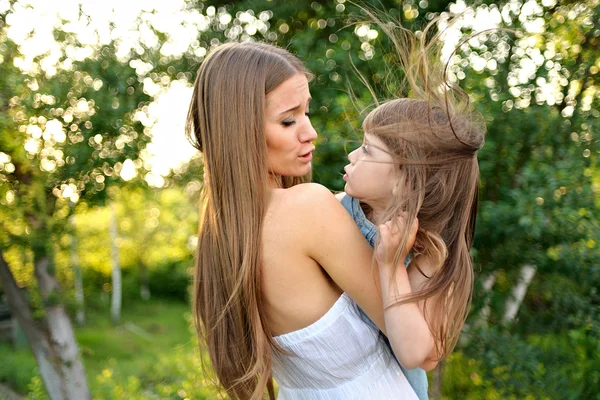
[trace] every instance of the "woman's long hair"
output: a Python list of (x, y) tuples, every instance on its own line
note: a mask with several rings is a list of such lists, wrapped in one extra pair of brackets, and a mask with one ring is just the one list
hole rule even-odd
[[(420, 272), (419, 264), (425, 255), (437, 268), (422, 291), (417, 292), (401, 302), (424, 300), (437, 296), (432, 313), (426, 313), (425, 317), (436, 340), (438, 354), (443, 358), (449, 354), (455, 346), (469, 311), (473, 287), (473, 275), (470, 251), (473, 241), (479, 189), (479, 171), (477, 153), (484, 143), (485, 125), (482, 117), (474, 110), (467, 94), (459, 88), (448, 83), (446, 73), (448, 64), (443, 64), (440, 55), (442, 43), (440, 37), (443, 32), (429, 35), (437, 20), (430, 22), (419, 36), (395, 23), (385, 22), (368, 9), (364, 11), (379, 25), (393, 45), (403, 76), (404, 97), (384, 102), (368, 114), (363, 123), (364, 132), (375, 135), (387, 145), (399, 168), (399, 181), (384, 216), (386, 221), (404, 211), (408, 213), (408, 222), (418, 217), (419, 229), (413, 250), (417, 256), (413, 261)], [(395, 265), (403, 265), (400, 255), (401, 245), (396, 255)]]
[[(263, 399), (266, 387), (270, 398), (274, 398), (271, 374), (271, 354), (274, 343), (266, 322), (261, 296), (261, 232), (268, 199), (269, 170), (264, 125), (266, 95), (298, 72), (308, 74), (301, 62), (287, 51), (267, 44), (249, 42), (224, 44), (212, 51), (199, 68), (187, 122), (187, 136), (203, 155), (205, 178), (201, 199), (201, 210), (197, 254), (193, 288), (193, 313), (199, 337), (206, 343), (209, 355), (219, 383), (232, 399)], [(285, 188), (304, 181), (308, 178), (280, 177), (281, 185)]]

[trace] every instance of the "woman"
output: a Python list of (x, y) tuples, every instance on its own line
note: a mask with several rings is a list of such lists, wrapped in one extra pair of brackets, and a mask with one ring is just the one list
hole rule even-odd
[[(301, 184), (310, 173), (315, 132), (308, 117), (309, 105), (308, 74), (301, 63), (287, 51), (260, 43), (223, 44), (209, 54), (199, 69), (188, 119), (188, 132), (203, 155), (205, 174), (194, 286), (194, 314), (199, 335), (203, 336), (219, 382), (233, 399), (261, 399), (267, 387), (270, 398), (274, 398), (271, 375), (279, 382), (279, 399), (417, 398), (375, 328), (361, 320), (356, 302), (383, 332), (399, 323), (405, 323), (393, 317), (399, 308), (388, 308), (384, 315), (383, 306), (394, 299), (380, 297), (379, 280), (372, 269), (373, 252), (348, 214), (327, 189), (317, 184)], [(400, 242), (398, 231), (405, 231), (403, 218), (398, 218), (396, 229), (390, 224), (382, 227), (382, 242), (377, 251), (378, 265), (386, 271), (393, 269), (393, 258)], [(401, 361), (410, 367), (420, 366), (430, 351), (421, 349), (402, 353)], [(401, 313), (411, 315), (419, 332), (428, 329), (416, 304), (403, 305)], [(416, 224), (411, 225), (401, 253), (405, 257), (416, 232)]]

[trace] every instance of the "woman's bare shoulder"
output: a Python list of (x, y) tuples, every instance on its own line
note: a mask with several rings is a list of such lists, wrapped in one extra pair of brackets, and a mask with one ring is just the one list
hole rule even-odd
[(334, 194), (323, 185), (315, 183), (304, 183), (285, 189), (280, 189), (275, 191), (274, 199), (276, 202), (284, 207), (292, 207), (298, 211), (307, 210), (307, 211), (314, 210), (315, 207), (326, 207), (333, 200), (335, 200)]
[(274, 190), (271, 203), (269, 207), (269, 212), (279, 221), (286, 221), (290, 223), (298, 223), (304, 226), (315, 224), (331, 223), (344, 224), (347, 213), (338, 200), (331, 191), (324, 186), (316, 183), (307, 183), (298, 185), (285, 189), (278, 189)]
[(335, 197), (340, 203), (346, 195), (346, 193), (344, 192), (340, 192), (335, 194)]

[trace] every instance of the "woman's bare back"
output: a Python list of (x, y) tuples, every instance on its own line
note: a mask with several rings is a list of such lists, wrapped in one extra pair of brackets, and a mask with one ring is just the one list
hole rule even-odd
[(301, 185), (286, 189), (273, 189), (264, 221), (262, 236), (262, 267), (261, 282), (264, 307), (272, 335), (280, 335), (301, 329), (313, 323), (323, 316), (341, 295), (342, 291), (315, 260), (309, 256), (309, 243), (306, 239), (315, 235), (311, 231), (313, 223), (310, 213), (304, 213), (306, 209), (316, 205), (312, 204), (310, 185)]

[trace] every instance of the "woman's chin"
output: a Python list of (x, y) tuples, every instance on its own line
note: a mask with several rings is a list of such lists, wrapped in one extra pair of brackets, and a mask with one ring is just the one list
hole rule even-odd
[(278, 173), (270, 172), (271, 175), (276, 175), (281, 177), (296, 178), (300, 178), (305, 176), (310, 173), (311, 173), (312, 169), (313, 168), (309, 167), (307, 168), (302, 168), (291, 170), (285, 171), (282, 173)]
[(301, 177), (305, 176), (310, 173), (311, 173), (312, 169), (312, 165), (313, 164), (309, 163), (308, 164), (304, 166), (297, 171), (292, 175), (289, 176), (297, 177)]

